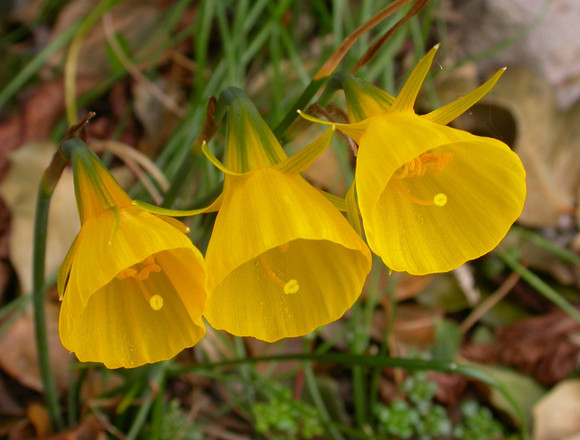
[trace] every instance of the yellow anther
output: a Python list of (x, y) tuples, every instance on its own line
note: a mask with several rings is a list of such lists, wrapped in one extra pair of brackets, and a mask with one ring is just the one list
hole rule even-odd
[(421, 157), (417, 157), (414, 159), (415, 163), (415, 166), (416, 174), (420, 176), (423, 168), (423, 163), (421, 159)]
[(149, 256), (144, 260), (143, 264), (150, 265), (155, 264), (154, 254)]
[(435, 194), (433, 201), (436, 206), (442, 207), (446, 205), (447, 201), (447, 196), (445, 195), (446, 194), (440, 193), (436, 195)]
[(436, 169), (440, 171), (441, 170), (449, 163), (453, 160), (453, 155), (450, 153), (444, 153), (443, 155), (439, 157), (436, 163)]
[(125, 268), (127, 269), (124, 269), (116, 275), (116, 278), (120, 280), (124, 279), (128, 277), (133, 277), (138, 272), (134, 269), (130, 268)]
[(291, 280), (287, 282), (284, 286), (284, 293), (288, 295), (290, 294), (294, 294), (298, 291), (300, 287), (296, 279), (291, 279)]
[(402, 179), (406, 177), (409, 173), (409, 165), (407, 164), (405, 164), (400, 172), (394, 174), (393, 177), (393, 178), (398, 179)]
[(150, 273), (153, 272), (157, 272), (155, 273), (161, 272), (161, 267), (155, 264), (151, 264), (142, 269), (137, 277), (139, 280), (143, 280), (147, 279)]
[(160, 310), (163, 306), (163, 300), (161, 296), (156, 294), (151, 296), (148, 290), (143, 281), (138, 278), (136, 278), (137, 283), (145, 299), (150, 305), (152, 309), (156, 311)]
[[(415, 197), (409, 193), (400, 181), (405, 178), (418, 177), (424, 176), (426, 172), (436, 175), (440, 171), (449, 163), (454, 159), (452, 153), (445, 153), (439, 156), (433, 153), (424, 153), (401, 166), (398, 171), (392, 175), (392, 181), (402, 195), (413, 203), (425, 206), (430, 206), (434, 205), (442, 207), (446, 205), (447, 201), (447, 196), (442, 193), (437, 194), (432, 200), (422, 200)], [(435, 171), (427, 167), (427, 164), (435, 164)]]
[(156, 311), (160, 310), (163, 306), (163, 298), (159, 295), (153, 295), (149, 301), (151, 308)]
[(264, 269), (272, 281), (273, 281), (278, 285), (283, 288), (284, 294), (292, 294), (296, 293), (299, 289), (298, 282), (294, 279), (289, 280), (291, 281), (286, 282), (282, 281), (272, 270), (269, 265), (263, 253), (259, 257), (261, 262)]

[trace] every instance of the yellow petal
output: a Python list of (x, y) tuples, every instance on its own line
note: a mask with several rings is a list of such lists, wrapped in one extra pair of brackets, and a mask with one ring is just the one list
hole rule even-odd
[[(65, 347), (76, 354), (80, 361), (103, 362), (107, 368), (130, 368), (171, 358), (185, 348), (193, 346), (205, 335), (205, 329), (201, 316), (205, 299), (205, 272), (201, 255), (197, 255), (189, 249), (176, 249), (159, 252), (154, 258), (161, 268), (160, 272), (150, 274), (141, 284), (133, 277), (122, 279), (114, 278), (95, 292), (83, 307), (78, 284), (71, 282), (63, 301), (59, 322), (59, 329), (62, 342)], [(161, 305), (157, 311), (145, 295), (156, 295)]]
[(298, 109), (298, 113), (305, 119), (317, 123), (325, 125), (334, 126), (339, 130), (344, 133), (350, 137), (358, 143), (361, 138), (366, 131), (368, 124), (368, 120), (361, 121), (353, 124), (343, 124), (325, 121), (307, 114), (299, 110)]
[(318, 191), (337, 209), (342, 212), (346, 212), (346, 206), (345, 199), (341, 197), (335, 195), (319, 189)]
[(467, 95), (452, 102), (421, 117), (438, 124), (445, 125), (458, 117), (476, 103), (492, 89), (506, 69), (507, 68), (502, 68), (494, 76), (481, 86)]
[(340, 318), (359, 296), (371, 263), (370, 251), (340, 213), (298, 174), (289, 175), (270, 168), (264, 168), (250, 173), (243, 180), (233, 181), (224, 196), (224, 200), (216, 221), (206, 256), (209, 276), (208, 287), (209, 294), (205, 315), (211, 326), (241, 336), (251, 336), (268, 341), (307, 334), (316, 328)]
[(348, 113), (351, 123), (359, 122), (373, 116), (383, 113), (388, 110), (395, 100), (392, 96), (352, 74), (344, 74), (341, 81), (345, 94)]
[(356, 200), (355, 192), (356, 184), (356, 178), (352, 183), (350, 187), (347, 192), (345, 200), (348, 216), (349, 223), (353, 226), (358, 235), (362, 236), (362, 228), (360, 220), (360, 214)]
[(388, 111), (398, 112), (414, 113), (414, 105), (418, 94), (427, 74), (430, 70), (433, 59), (440, 45), (437, 44), (424, 56), (412, 72), (396, 99)]
[[(525, 172), (518, 157), (501, 141), (480, 137), (429, 122), (417, 116), (388, 114), (390, 116), (373, 118), (366, 136), (360, 146), (356, 174), (358, 200), (369, 245), (391, 269), (419, 275), (450, 270), (493, 249), (505, 235), (522, 210), (525, 197)], [(439, 156), (449, 153), (453, 158), (442, 170), (417, 177), (394, 179), (393, 175), (402, 165), (428, 151)], [(409, 195), (418, 200), (432, 200), (439, 194), (444, 194), (448, 200), (444, 206), (423, 206), (410, 200)]]
[(333, 125), (326, 133), (304, 148), (292, 156), (275, 165), (273, 168), (282, 172), (290, 174), (304, 171), (309, 168), (328, 146), (335, 130)]
[(115, 223), (115, 216), (112, 211), (105, 212), (99, 216), (88, 221), (83, 225), (79, 234), (77, 256), (73, 263), (69, 283), (75, 278), (83, 306), (87, 303), (92, 294), (107, 284), (121, 271), (143, 260), (149, 256), (165, 250), (182, 248), (195, 249), (188, 238), (173, 226), (151, 214), (142, 211), (136, 207), (132, 206), (126, 209), (117, 209), (118, 223), (116, 233), (112, 234)]

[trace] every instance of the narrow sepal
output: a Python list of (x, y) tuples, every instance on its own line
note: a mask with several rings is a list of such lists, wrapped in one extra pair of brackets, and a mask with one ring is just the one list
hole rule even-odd
[(343, 124), (332, 122), (325, 121), (312, 116), (298, 110), (298, 112), (303, 118), (312, 122), (331, 126), (335, 126), (336, 128), (350, 137), (358, 143), (359, 143), (362, 136), (366, 131), (368, 124), (368, 119), (357, 123), (351, 124)]
[(59, 270), (57, 280), (57, 284), (59, 299), (62, 300), (66, 287), (67, 281), (69, 276), (73, 261), (76, 255), (78, 248), (78, 235), (77, 235), (65, 257), (65, 258)]
[(156, 215), (156, 217), (162, 220), (171, 225), (177, 229), (181, 232), (185, 234), (187, 234), (191, 231), (189, 227), (184, 224), (183, 222), (172, 217), (161, 215)]
[(409, 78), (406, 82), (403, 88), (390, 108), (390, 111), (414, 113), (414, 105), (418, 94), (427, 74), (428, 74), (434, 57), (440, 45), (437, 44), (424, 56), (412, 72)]
[(348, 217), (349, 222), (353, 228), (354, 228), (358, 235), (362, 237), (362, 227), (360, 219), (360, 214), (355, 195), (356, 180), (354, 180), (347, 192), (345, 200), (346, 210)]
[(316, 140), (300, 151), (292, 156), (275, 165), (273, 168), (288, 174), (296, 173), (304, 171), (309, 168), (328, 146), (335, 131), (335, 127), (334, 125), (324, 134)]
[(342, 212), (346, 212), (346, 208), (345, 199), (335, 195), (319, 189), (318, 191), (340, 211)]
[(343, 74), (341, 78), (342, 86), (344, 90), (349, 117), (351, 122), (356, 123), (375, 115), (383, 113), (389, 109), (395, 100), (391, 95), (356, 76), (351, 74)]
[[(223, 197), (221, 194), (212, 204), (207, 207), (193, 210), (175, 210), (158, 207), (138, 200), (134, 200), (133, 204), (143, 210), (151, 213), (157, 216), (170, 217), (182, 217), (193, 216), (206, 213), (213, 212), (217, 212), (221, 206)], [(166, 220), (164, 217), (162, 220)]]
[(506, 68), (502, 68), (491, 78), (481, 86), (467, 95), (456, 100), (423, 116), (422, 117), (438, 124), (445, 125), (458, 117), (476, 103), (491, 90), (502, 75), (505, 72)]
[(241, 176), (242, 174), (231, 171), (218, 160), (209, 149), (206, 142), (204, 141), (201, 148), (203, 153), (214, 166), (227, 175), (236, 176)]

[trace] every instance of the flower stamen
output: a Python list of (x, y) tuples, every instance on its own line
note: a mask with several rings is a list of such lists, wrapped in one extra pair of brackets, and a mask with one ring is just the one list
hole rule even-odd
[(142, 293), (145, 298), (149, 303), (152, 309), (156, 311), (160, 310), (163, 306), (163, 299), (160, 295), (154, 294), (156, 295), (150, 295), (147, 288), (143, 282), (143, 281), (138, 278), (135, 278), (140, 289)]
[(266, 272), (271, 279), (277, 284), (282, 287), (285, 294), (289, 295), (298, 292), (300, 286), (299, 285), (296, 279), (292, 279), (287, 282), (282, 281), (272, 270), (269, 265), (264, 255), (265, 254), (260, 254), (259, 258)]
[(116, 278), (120, 280), (124, 279), (128, 277), (134, 277), (137, 272), (136, 270), (129, 267), (129, 268), (124, 269), (116, 275)]
[[(446, 205), (447, 201), (447, 197), (444, 193), (439, 193), (434, 196), (433, 200), (421, 200), (411, 195), (405, 188), (400, 181), (405, 178), (424, 176), (427, 171), (433, 174), (438, 174), (448, 163), (452, 161), (453, 157), (452, 153), (445, 153), (440, 156), (432, 153), (424, 153), (401, 166), (400, 170), (393, 174), (393, 183), (401, 194), (406, 198), (412, 202), (424, 206), (431, 206), (433, 205), (441, 207)], [(425, 165), (434, 163), (436, 171), (433, 171)]]
[(137, 268), (130, 267), (122, 270), (116, 276), (117, 279), (122, 280), (126, 278), (133, 278), (136, 280), (139, 287), (145, 298), (149, 303), (153, 310), (158, 311), (163, 307), (163, 298), (159, 295), (150, 295), (143, 281), (146, 280), (151, 272), (161, 272), (161, 267), (155, 263), (154, 255), (150, 255), (143, 262), (135, 264), (134, 267), (141, 264), (145, 264), (146, 266), (138, 272)]
[(424, 206), (430, 206), (434, 205), (442, 207), (447, 203), (447, 196), (442, 193), (435, 195), (433, 200), (425, 200), (419, 199), (413, 196), (403, 187), (402, 183), (398, 180), (393, 180), (394, 184), (400, 193), (406, 198), (412, 202)]

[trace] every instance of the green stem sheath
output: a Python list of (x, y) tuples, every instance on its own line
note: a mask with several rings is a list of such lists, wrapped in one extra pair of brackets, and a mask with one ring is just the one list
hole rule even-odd
[(561, 295), (547, 284), (540, 278), (517, 261), (513, 256), (506, 252), (501, 252), (497, 254), (510, 268), (516, 272), (529, 284), (545, 297), (569, 315), (574, 321), (580, 325), (580, 312), (568, 301)]
[(45, 311), (45, 261), (48, 217), (51, 198), (57, 183), (63, 171), (69, 160), (60, 149), (55, 153), (49, 166), (43, 174), (39, 187), (35, 217), (33, 263), (33, 305), (35, 325), (35, 335), (37, 344), (39, 367), (44, 387), (44, 393), (53, 429), (60, 430), (64, 427), (57, 394), (55, 382), (50, 363), (47, 334)]

